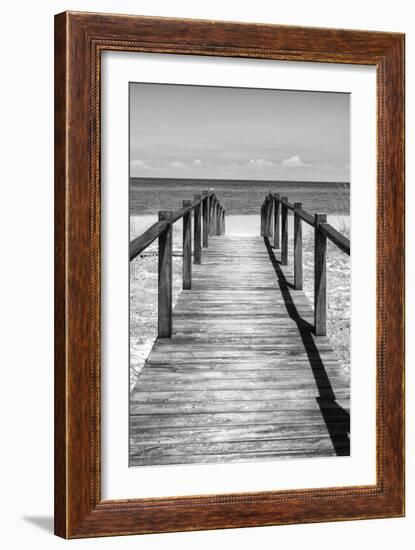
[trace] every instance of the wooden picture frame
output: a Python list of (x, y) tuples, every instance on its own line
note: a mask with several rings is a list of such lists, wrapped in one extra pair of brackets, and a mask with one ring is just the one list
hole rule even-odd
[[(65, 538), (168, 532), (403, 516), (404, 509), (404, 35), (391, 33), (115, 15), (65, 12), (56, 16), (55, 23), (55, 534)], [(374, 486), (337, 487), (239, 494), (101, 501), (100, 394), (100, 55), (104, 50), (147, 52), (373, 65), (377, 72), (377, 416), (376, 424), (377, 480)]]

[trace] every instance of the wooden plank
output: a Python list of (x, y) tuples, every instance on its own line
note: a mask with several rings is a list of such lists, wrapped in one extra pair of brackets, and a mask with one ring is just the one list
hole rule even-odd
[[(171, 337), (157, 340), (131, 395), (130, 406), (131, 465), (212, 463), (314, 456), (333, 456), (349, 453), (349, 377), (342, 369), (327, 337), (313, 335), (314, 313), (309, 301), (301, 290), (294, 291), (284, 284), (297, 314), (291, 318), (287, 310), (287, 296), (282, 295), (283, 282), (279, 281), (261, 237), (236, 238), (212, 236), (204, 255), (204, 264), (192, 266), (192, 289), (183, 291), (177, 301), (174, 311), (174, 326)], [(292, 279), (294, 266), (280, 268), (286, 281)]]
[(158, 265), (158, 338), (169, 338), (172, 333), (172, 238), (173, 230), (170, 221), (172, 215), (172, 211), (159, 211), (159, 221), (167, 220), (169, 223), (168, 227), (159, 236)]
[[(286, 449), (283, 450), (279, 449), (271, 452), (231, 453), (204, 454), (192, 455), (190, 449), (186, 456), (179, 455), (175, 456), (159, 456), (155, 462), (153, 457), (144, 457), (136, 453), (131, 453), (130, 458), (130, 466), (165, 465), (194, 464), (228, 463), (229, 462), (236, 463), (241, 462), (245, 463), (262, 461), (267, 460), (277, 460), (301, 458), (330, 457), (338, 455), (332, 448), (318, 448), (314, 449), (304, 449), (300, 450)], [(349, 454), (346, 450), (343, 454), (347, 455)]]
[(315, 214), (315, 230), (314, 253), (314, 329), (317, 336), (326, 335), (326, 311), (327, 307), (326, 300), (326, 263), (327, 241), (326, 235), (320, 229), (319, 224), (325, 224), (327, 219), (326, 214)]
[[(150, 445), (159, 446), (168, 446), (175, 445), (176, 448), (185, 444), (194, 445), (198, 443), (202, 444), (235, 442), (236, 443), (253, 441), (258, 443), (282, 440), (281, 443), (287, 444), (287, 440), (304, 440), (318, 438), (327, 438), (327, 428), (320, 418), (318, 422), (307, 422), (305, 418), (301, 424), (275, 424), (231, 426), (193, 426), (189, 428), (181, 426), (177, 428), (166, 428), (162, 425), (152, 429), (141, 429), (139, 417), (132, 417), (130, 432), (135, 439), (134, 445), (146, 447)], [(348, 431), (348, 425), (344, 422), (334, 420), (331, 426), (331, 435), (335, 437), (345, 437)]]
[[(176, 351), (171, 350), (154, 353), (148, 363), (153, 364), (156, 362), (164, 362), (168, 359), (171, 364), (183, 362), (214, 360), (219, 362), (224, 359), (228, 360), (239, 361), (245, 357), (247, 360), (256, 361), (268, 357), (272, 359), (277, 354), (287, 354), (297, 353), (299, 355), (304, 355), (304, 351), (301, 352), (298, 348), (287, 346), (282, 346), (277, 349), (270, 349), (260, 350), (254, 349), (241, 351), (237, 349), (227, 349), (221, 353), (219, 350), (213, 352), (208, 349), (204, 350)], [(316, 353), (316, 358), (318, 357)]]
[(170, 364), (160, 363), (147, 365), (145, 372), (142, 372), (140, 376), (148, 376), (152, 373), (158, 376), (169, 373), (196, 374), (203, 380), (203, 373), (212, 373), (218, 376), (224, 376), (229, 373), (230, 377), (245, 377), (246, 373), (261, 377), (271, 373), (273, 377), (286, 377), (301, 376), (310, 377), (312, 372), (314, 376), (334, 375), (346, 379), (346, 375), (339, 369), (337, 360), (325, 361), (323, 366), (315, 366), (311, 367), (308, 360), (287, 361), (279, 358), (277, 362), (261, 363), (235, 363), (231, 361), (227, 363), (215, 364), (201, 364), (198, 362), (179, 364)]
[[(277, 431), (285, 428), (292, 432), (304, 426), (324, 427), (323, 413), (316, 404), (314, 409), (288, 410), (284, 409), (246, 412), (216, 412), (201, 413), (189, 412), (183, 414), (177, 410), (172, 414), (148, 414), (141, 412), (142, 406), (135, 404), (131, 408), (131, 422), (136, 432), (149, 433), (156, 433), (158, 429), (163, 430), (167, 433), (171, 430), (175, 432), (180, 429), (188, 430), (213, 427), (224, 430), (250, 426), (255, 427), (259, 426), (267, 430), (273, 430)], [(349, 424), (343, 408), (338, 406), (329, 408), (323, 410), (326, 417), (331, 423), (345, 425)], [(321, 435), (328, 435), (326, 431)]]
[[(241, 379), (219, 379), (189, 380), (182, 376), (167, 379), (161, 376), (157, 379), (152, 379), (142, 378), (140, 381), (140, 392), (165, 391), (198, 391), (202, 386), (205, 391), (225, 391), (229, 390), (236, 391), (267, 390), (290, 391), (293, 386), (293, 382), (292, 377), (283, 378), (274, 376), (267, 379), (259, 379), (255, 377), (252, 379), (245, 378)], [(304, 377), (296, 381), (295, 387), (297, 391), (303, 390), (308, 392), (308, 395), (314, 395), (318, 396), (319, 392), (332, 389), (332, 382), (326, 377), (318, 378), (318, 384), (310, 377)], [(333, 379), (333, 384), (336, 385), (337, 380)], [(341, 379), (339, 384), (345, 383)]]
[(331, 369), (331, 376), (329, 380), (327, 369), (323, 367), (312, 369), (305, 365), (299, 366), (295, 365), (290, 368), (280, 369), (244, 369), (240, 370), (224, 369), (217, 368), (213, 369), (200, 369), (196, 366), (191, 369), (185, 369), (179, 368), (167, 370), (164, 368), (150, 368), (140, 374), (140, 381), (153, 384), (156, 389), (161, 388), (156, 384), (163, 383), (172, 382), (172, 388), (174, 384), (203, 384), (206, 382), (216, 382), (220, 384), (225, 381), (230, 384), (234, 381), (233, 389), (237, 389), (237, 384), (242, 383), (246, 381), (263, 383), (270, 382), (270, 388), (275, 381), (277, 383), (282, 382), (286, 383), (292, 381), (294, 377), (310, 384), (314, 381), (319, 381), (334, 384), (338, 381), (343, 382), (346, 378), (341, 374), (337, 375), (335, 369)]
[[(214, 353), (218, 356), (223, 357), (227, 354), (234, 356), (243, 355), (247, 352), (253, 351), (258, 352), (258, 356), (266, 354), (269, 352), (275, 357), (274, 351), (285, 350), (298, 350), (303, 356), (306, 355), (306, 350), (300, 337), (293, 335), (289, 340), (286, 336), (282, 342), (262, 343), (256, 343), (255, 340), (251, 340), (247, 343), (243, 342), (240, 343), (236, 342), (229, 344), (222, 344), (219, 350), (216, 343), (209, 344), (205, 342), (191, 343), (187, 345), (176, 345), (174, 341), (169, 344), (161, 345), (154, 349), (154, 353), (161, 354), (173, 354), (187, 356), (190, 354), (198, 354), (198, 352)], [(330, 351), (331, 347), (328, 342), (325, 346), (321, 345), (318, 351)], [(210, 355), (211, 358), (216, 355)]]
[[(238, 402), (268, 399), (273, 400), (286, 399), (288, 400), (310, 398), (316, 398), (316, 387), (310, 387), (303, 389), (263, 389), (257, 390), (253, 389), (248, 392), (244, 390), (206, 390), (202, 389), (194, 390), (185, 390), (141, 392), (137, 383), (137, 387), (131, 392), (131, 401), (135, 402), (146, 403), (167, 402), (172, 403), (193, 402), (202, 400), (211, 401), (234, 401)], [(327, 388), (323, 388), (319, 393), (319, 398), (328, 399), (349, 397), (349, 386), (337, 389), (333, 398), (333, 392)]]
[(260, 348), (247, 346), (241, 351), (237, 345), (228, 347), (221, 352), (217, 348), (221, 345), (212, 345), (198, 348), (187, 347), (182, 350), (178, 349), (173, 351), (171, 348), (159, 348), (153, 353), (149, 357), (147, 361), (148, 365), (157, 364), (164, 364), (167, 362), (173, 365), (182, 362), (183, 364), (195, 362), (202, 364), (216, 363), (218, 365), (224, 363), (254, 363), (261, 364), (267, 362), (271, 364), (278, 365), (278, 361), (289, 361), (296, 362), (307, 359), (312, 366), (322, 364), (328, 361), (334, 361), (338, 358), (333, 352), (332, 348), (328, 345), (322, 348), (313, 347), (311, 350), (305, 350), (297, 345), (282, 345), (274, 347), (270, 346)]
[[(208, 349), (211, 347), (218, 347), (218, 345), (227, 349), (231, 349), (241, 344), (249, 347), (254, 350), (253, 346), (280, 346), (281, 340), (290, 342), (295, 339), (299, 343), (298, 348), (303, 354), (306, 351), (303, 338), (299, 336), (297, 327), (289, 327), (281, 331), (279, 336), (271, 333), (262, 335), (258, 334), (256, 338), (252, 333), (230, 332), (227, 329), (225, 333), (218, 333), (213, 335), (209, 332), (199, 334), (192, 339), (191, 333), (185, 334), (181, 334), (176, 332), (172, 335), (171, 346), (183, 346), (185, 350), (196, 349)], [(165, 344), (161, 342), (157, 344), (157, 349), (160, 351), (166, 350)], [(315, 341), (310, 337), (310, 344)]]
[[(303, 411), (307, 412), (316, 410), (317, 402), (315, 398), (290, 399), (282, 398), (284, 399), (270, 401), (266, 400), (232, 401), (210, 401), (206, 402), (202, 401), (195, 402), (187, 401), (177, 402), (151, 403), (153, 402), (139, 403), (131, 402), (130, 407), (130, 411), (131, 415), (139, 414), (160, 416), (165, 415), (179, 415), (182, 417), (188, 414), (213, 414), (218, 413), (222, 414), (261, 413), (271, 414), (281, 411), (285, 417), (291, 416), (291, 412), (298, 412)], [(327, 412), (329, 409), (341, 407), (347, 413), (350, 409), (350, 400), (347, 398), (337, 398), (336, 400), (330, 399), (319, 399), (318, 404), (320, 411)]]
[[(155, 459), (155, 465), (161, 457), (181, 455), (183, 457), (190, 455), (201, 455), (212, 454), (210, 455), (243, 453), (259, 455), (263, 453), (292, 450), (291, 451), (319, 450), (324, 449), (329, 450), (333, 450), (333, 443), (329, 437), (313, 437), (315, 438), (294, 439), (277, 439), (244, 441), (220, 442), (175, 444), (173, 445), (154, 445), (145, 443), (141, 444), (134, 443), (131, 447), (132, 455), (151, 456)], [(348, 445), (345, 441), (344, 446)]]

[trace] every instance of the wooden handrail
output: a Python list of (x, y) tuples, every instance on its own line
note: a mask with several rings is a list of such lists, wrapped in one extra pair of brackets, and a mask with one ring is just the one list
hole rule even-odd
[(334, 228), (328, 223), (323, 223), (319, 225), (320, 229), (326, 236), (328, 238), (341, 250), (350, 256), (350, 240)]
[(184, 200), (182, 208), (175, 211), (159, 211), (159, 221), (154, 224), (142, 234), (130, 242), (130, 248), (129, 253), (131, 261), (142, 253), (158, 237), (158, 338), (170, 338), (172, 333), (172, 298), (173, 278), (172, 274), (173, 254), (173, 224), (183, 217), (183, 290), (191, 289), (192, 279), (192, 268), (191, 264), (192, 252), (192, 241), (191, 236), (192, 230), (191, 213), (194, 212), (193, 237), (193, 263), (198, 264), (202, 263), (202, 249), (208, 247), (208, 235), (223, 235), (225, 231), (225, 211), (213, 190), (203, 191), (201, 195), (194, 195), (193, 200)]
[(177, 221), (184, 216), (189, 212), (193, 210), (202, 203), (206, 202), (206, 199), (210, 199), (208, 198), (214, 195), (213, 191), (208, 193), (208, 194), (203, 195), (198, 198), (191, 201), (189, 205), (185, 207), (183, 207), (173, 212), (172, 219), (172, 223), (176, 222)]
[[(302, 226), (301, 221), (305, 222), (314, 228), (314, 331), (317, 336), (326, 335), (327, 304), (326, 295), (326, 268), (327, 238), (343, 252), (350, 255), (350, 240), (329, 224), (325, 214), (311, 214), (302, 208), (302, 204), (297, 202), (293, 203), (289, 202), (287, 197), (280, 197), (280, 194), (271, 192), (266, 196), (261, 208), (261, 236), (268, 238), (274, 236), (274, 248), (278, 249), (280, 245), (280, 230), (281, 232), (281, 265), (288, 265), (288, 211), (292, 211), (294, 215), (294, 290), (301, 290), (303, 286)], [(274, 212), (273, 232), (271, 218)]]
[(306, 211), (301, 208), (296, 211), (296, 214), (304, 221), (310, 225), (314, 227), (314, 217)]
[(132, 260), (145, 250), (149, 246), (150, 246), (159, 235), (167, 229), (169, 222), (167, 221), (159, 221), (154, 224), (142, 234), (130, 242), (129, 249), (129, 257), (130, 261)]
[(295, 208), (294, 203), (291, 203), (289, 202), (287, 197), (282, 197), (280, 200), (289, 210), (294, 211)]
[[(338, 231), (329, 223), (320, 224), (321, 229), (330, 240), (340, 249), (347, 254), (350, 255), (350, 240)], [(267, 195), (267, 196), (263, 204), (265, 205), (270, 197), (274, 198), (277, 204), (284, 204), (288, 210), (295, 211), (300, 218), (311, 226), (315, 227), (315, 217), (304, 209), (295, 209), (295, 203), (290, 203), (286, 197), (281, 198), (279, 194), (275, 193)], [(279, 246), (275, 246), (275, 248), (279, 248)]]

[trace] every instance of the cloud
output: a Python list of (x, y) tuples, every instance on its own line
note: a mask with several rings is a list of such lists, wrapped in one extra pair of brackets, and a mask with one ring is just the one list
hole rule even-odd
[(141, 160), (135, 160), (131, 161), (131, 167), (134, 168), (138, 169), (155, 170), (155, 169)]
[(310, 166), (310, 164), (306, 163), (304, 163), (298, 155), (294, 155), (285, 159), (281, 162), (281, 166), (288, 167), (295, 167)]
[(249, 160), (248, 165), (250, 167), (265, 167), (278, 166), (278, 163), (268, 160), (262, 158), (260, 159), (253, 159)]
[(186, 168), (186, 166), (183, 162), (179, 161), (176, 160), (169, 163), (169, 165), (173, 168)]
[(191, 163), (195, 166), (200, 166), (204, 165), (204, 161), (203, 163), (200, 159), (196, 159)]

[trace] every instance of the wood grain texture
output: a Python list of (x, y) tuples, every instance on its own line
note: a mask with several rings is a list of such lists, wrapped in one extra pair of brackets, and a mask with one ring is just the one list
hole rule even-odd
[(129, 253), (130, 261), (140, 254), (143, 251), (168, 227), (168, 222), (164, 221), (159, 221), (154, 224), (146, 231), (137, 238), (130, 242)]
[(273, 225), (272, 220), (273, 222), (273, 215), (274, 201), (271, 196), (269, 199), (267, 203), (267, 215), (266, 228), (268, 238), (273, 236)]
[(280, 247), (280, 200), (279, 202), (280, 196), (281, 195), (277, 194), (274, 198), (274, 232), (273, 230), (274, 236), (274, 248), (277, 249)]
[(215, 211), (216, 197), (213, 195), (209, 200), (209, 236), (213, 236), (214, 235), (215, 223)]
[[(182, 273), (182, 287), (186, 290), (191, 288), (192, 282), (192, 234), (191, 223), (192, 217), (190, 211), (183, 216), (183, 250)], [(189, 206), (191, 202), (190, 200), (183, 200), (183, 207)]]
[[(303, 292), (291, 289), (292, 271), (281, 266), (266, 238), (244, 237), (212, 237), (209, 250), (204, 253), (203, 265), (195, 266), (191, 291), (180, 294), (173, 313), (173, 332), (171, 338), (156, 341), (132, 392), (130, 424), (130, 466), (250, 461), (280, 458), (336, 456), (350, 454), (349, 431), (349, 411), (337, 403), (337, 393), (344, 400), (349, 400), (349, 382), (327, 338), (313, 338), (311, 324), (306, 321), (314, 316), (311, 305)], [(270, 409), (259, 414), (250, 410), (257, 402), (278, 403), (277, 410)], [(147, 415), (148, 407), (168, 403), (170, 412), (162, 411)], [(205, 414), (182, 412), (203, 402)], [(309, 409), (301, 407), (304, 399), (308, 399)], [(215, 412), (222, 407), (226, 407), (226, 414)], [(248, 368), (240, 369), (241, 362)]]
[(303, 270), (302, 237), (302, 222), (297, 212), (302, 209), (302, 203), (294, 203), (295, 208), (294, 215), (294, 288), (297, 290), (302, 290), (303, 286)]
[(338, 248), (350, 256), (350, 240), (333, 228), (330, 224), (322, 223), (320, 226), (320, 231), (335, 244)]
[[(202, 257), (202, 240), (201, 242), (202, 234), (202, 220), (201, 205), (199, 204), (193, 209), (194, 215), (194, 233), (193, 256), (193, 260), (194, 264), (200, 264)], [(201, 195), (194, 195), (194, 201), (197, 201), (201, 199)]]
[[(160, 234), (158, 240), (158, 332), (158, 338), (170, 338), (172, 331), (172, 304), (173, 282), (172, 276), (173, 256), (173, 228), (170, 222), (167, 229)], [(159, 221), (164, 220), (171, 221), (173, 211), (159, 211)]]
[(265, 236), (266, 234), (266, 207), (264, 203), (261, 207), (260, 218), (260, 234), (261, 236)]
[(202, 226), (203, 224), (202, 233), (202, 244), (204, 248), (208, 248), (209, 236), (209, 200), (208, 191), (204, 191), (203, 194), (205, 197), (202, 203)]
[[(55, 27), (55, 428), (55, 533), (65, 538), (298, 523), (398, 516), (404, 514), (404, 321), (404, 36), (400, 34), (222, 22), (67, 12), (56, 16)], [(377, 379), (377, 476), (375, 485), (244, 494), (106, 501), (101, 501), (101, 406), (100, 263), (100, 54), (106, 50), (131, 51), (374, 65), (377, 72)]]
[(315, 214), (314, 247), (314, 319), (315, 335), (321, 336), (326, 334), (327, 298), (327, 278), (326, 267), (327, 245), (327, 240), (326, 236), (320, 229), (319, 224), (324, 224), (327, 220), (326, 214)]
[[(281, 205), (281, 261), (283, 266), (288, 265), (288, 238), (289, 240), (288, 231), (289, 231), (288, 226), (288, 209), (287, 205), (282, 202)], [(285, 201), (289, 200), (285, 197), (282, 197), (281, 201)]]
[(216, 226), (215, 235), (218, 236), (220, 235), (221, 228), (221, 224), (222, 208), (218, 202), (217, 206), (216, 215)]

